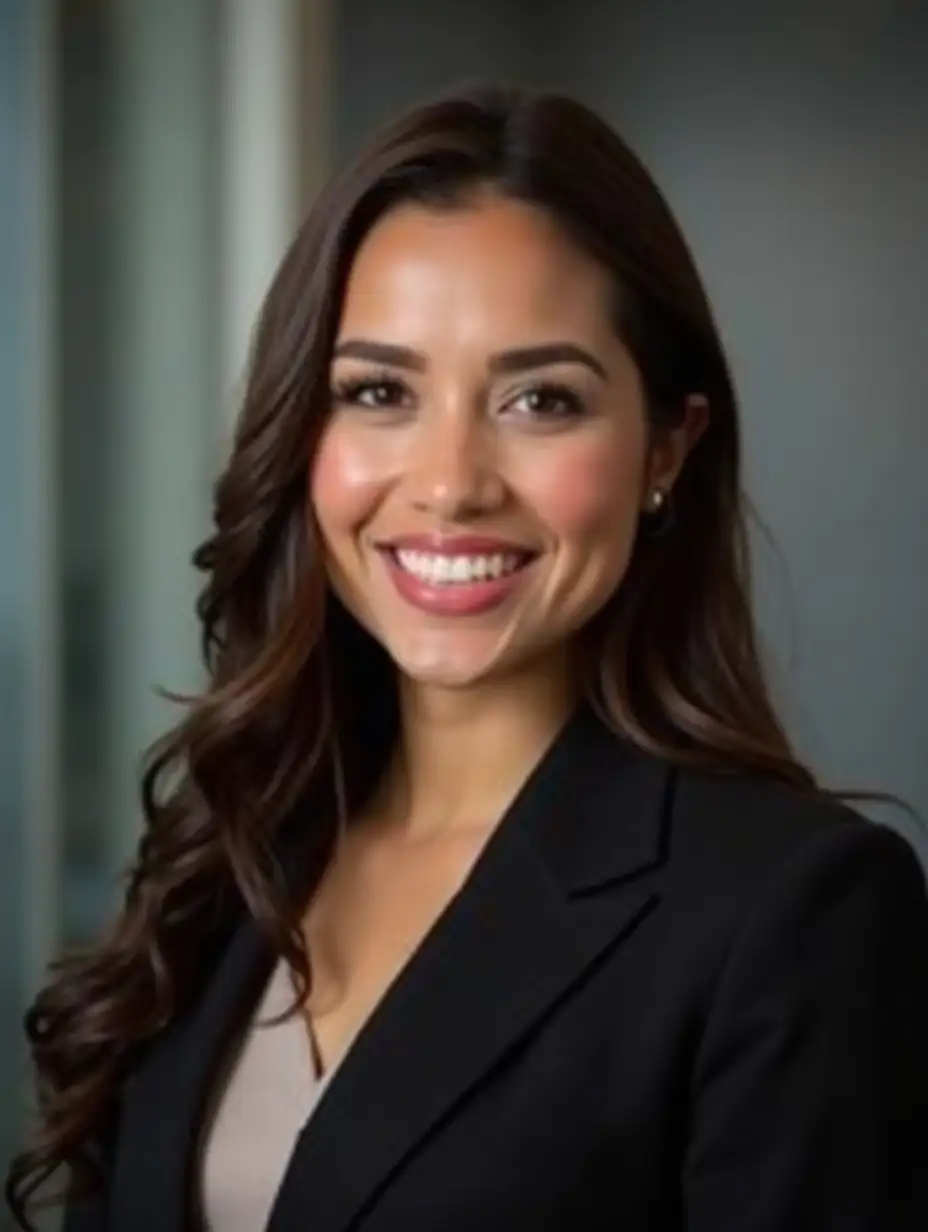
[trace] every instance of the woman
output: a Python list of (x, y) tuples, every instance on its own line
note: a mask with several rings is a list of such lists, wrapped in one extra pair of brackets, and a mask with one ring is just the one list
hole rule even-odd
[(487, 91), (444, 98), (389, 126), (321, 199), (282, 264), (262, 314), (234, 453), (216, 491), (215, 532), (195, 558), (208, 577), (199, 608), (211, 685), (154, 755), (143, 788), (147, 825), (121, 917), (95, 951), (64, 963), (27, 1018), (44, 1115), (37, 1139), (11, 1172), (14, 1207), (61, 1164), (70, 1171), (67, 1232), (523, 1230), (623, 1229), (636, 1232), (919, 1232), (928, 1226), (928, 903), (922, 871), (908, 843), (829, 797), (796, 758), (768, 700), (750, 615), (735, 400), (720, 343), (696, 270), (667, 206), (635, 157), (602, 122), (571, 100)]

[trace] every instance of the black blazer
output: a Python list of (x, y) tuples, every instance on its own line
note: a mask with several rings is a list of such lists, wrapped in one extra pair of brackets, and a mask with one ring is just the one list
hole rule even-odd
[[(270, 1232), (760, 1232), (924, 1232), (928, 1227), (928, 901), (921, 864), (903, 837), (850, 811), (760, 780), (685, 772), (630, 748), (581, 711), (558, 738), (486, 846), (470, 877), (363, 1028), (298, 1141), (268, 1224)], [(194, 1007), (160, 1038), (126, 1084), (105, 1192), (68, 1212), (67, 1232), (176, 1232), (197, 1226), (188, 1214), (197, 1167), (195, 1142), (209, 1079), (229, 1032), (253, 1006), (272, 961), (250, 920), (243, 919)]]

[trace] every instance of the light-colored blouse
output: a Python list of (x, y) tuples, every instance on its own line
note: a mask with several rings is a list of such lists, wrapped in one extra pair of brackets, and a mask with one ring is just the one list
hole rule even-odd
[(334, 1066), (320, 1079), (313, 1053), (311, 1033), (300, 1014), (271, 1026), (267, 1021), (284, 1011), (294, 1000), (288, 965), (282, 960), (275, 965), (258, 1006), (216, 1089), (212, 1110), (205, 1123), (200, 1181), (200, 1213), (204, 1232), (256, 1232), (265, 1227), (297, 1139), (319, 1101), (334, 1072)]

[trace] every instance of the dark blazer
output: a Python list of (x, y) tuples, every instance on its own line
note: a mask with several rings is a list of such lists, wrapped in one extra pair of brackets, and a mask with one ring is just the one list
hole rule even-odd
[[(685, 772), (622, 743), (584, 711), (559, 736), (488, 843), (471, 875), (362, 1030), (298, 1141), (268, 1224), (270, 1232), (755, 1232), (924, 1232), (928, 1227), (928, 902), (923, 871), (910, 845), (896, 833), (844, 809), (759, 779)], [(160, 1038), (126, 1084), (105, 1192), (68, 1212), (67, 1232), (176, 1232), (197, 1226), (188, 1216), (197, 1168), (195, 1143), (209, 1080), (229, 1032), (252, 1008), (272, 962), (254, 926), (244, 917), (195, 1005)]]

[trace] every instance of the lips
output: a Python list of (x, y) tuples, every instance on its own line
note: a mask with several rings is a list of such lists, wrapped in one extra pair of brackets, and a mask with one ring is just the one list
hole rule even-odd
[(476, 536), (440, 537), (419, 535), (398, 537), (377, 545), (389, 575), (401, 597), (417, 608), (437, 615), (469, 615), (490, 610), (503, 602), (522, 585), (524, 571), (538, 555), (537, 551), (512, 542)]

